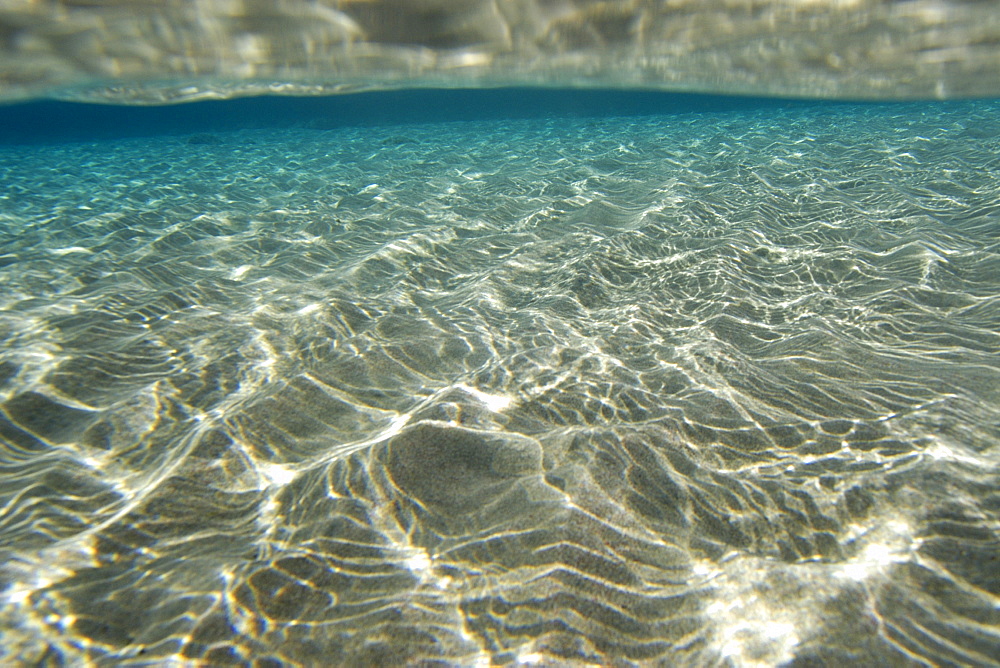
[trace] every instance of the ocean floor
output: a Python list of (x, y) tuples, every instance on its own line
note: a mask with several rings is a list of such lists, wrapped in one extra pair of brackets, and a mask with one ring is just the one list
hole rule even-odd
[(327, 665), (986, 665), (1000, 650), (1000, 102), (948, 104), (824, 105), (637, 116), (468, 121), (365, 127), (254, 129), (0, 147), (0, 664), (52, 662), (139, 665), (167, 662)]

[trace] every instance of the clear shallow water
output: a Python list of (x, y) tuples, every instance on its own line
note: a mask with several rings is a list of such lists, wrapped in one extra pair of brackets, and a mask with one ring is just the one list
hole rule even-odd
[(184, 663), (488, 665), (494, 663), (721, 665), (849, 665), (989, 664), (998, 654), (1000, 394), (1000, 128), (995, 101), (943, 105), (825, 106), (652, 116), (499, 120), (360, 128), (251, 130), (0, 148), (0, 527), (2, 662)]

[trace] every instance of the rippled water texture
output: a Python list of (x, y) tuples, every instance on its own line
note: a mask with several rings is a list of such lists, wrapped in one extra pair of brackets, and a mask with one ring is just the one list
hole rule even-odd
[(0, 487), (1, 661), (130, 662), (166, 660), (358, 665), (534, 663), (708, 665), (831, 665), (986, 664), (1000, 656), (1000, 475), (1000, 126), (996, 102), (942, 106), (840, 106), (646, 117), (472, 122), (371, 128), (267, 130), (0, 149)]
[(4, 0), (0, 5), (0, 101), (51, 96), (67, 99), (142, 104), (269, 93), (316, 94), (391, 88), (544, 85), (615, 87), (847, 99), (936, 99), (1000, 96), (1000, 15), (993, 0), (195, 0)]

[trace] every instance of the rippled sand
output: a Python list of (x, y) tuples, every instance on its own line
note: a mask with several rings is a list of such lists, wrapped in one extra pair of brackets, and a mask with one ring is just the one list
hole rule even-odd
[(947, 105), (809, 108), (650, 117), (477, 122), (359, 129), (254, 131), (0, 149), (0, 579), (0, 662), (143, 662), (380, 665), (600, 664), (605, 665), (834, 665), (987, 664), (1000, 655), (1000, 124), (996, 102)]

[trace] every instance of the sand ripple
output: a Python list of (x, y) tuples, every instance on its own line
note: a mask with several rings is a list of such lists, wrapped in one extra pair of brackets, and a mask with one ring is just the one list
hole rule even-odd
[(1000, 261), (997, 242), (1000, 183), (995, 104), (945, 106), (833, 107), (654, 117), (463, 123), (385, 128), (236, 132), (190, 143), (184, 136), (0, 150), (0, 402), (0, 543), (5, 661), (234, 662), (365, 665), (533, 663), (704, 665), (986, 663), (997, 656), (998, 452), (1000, 437)]

